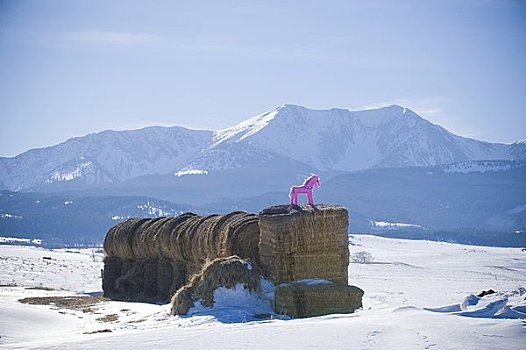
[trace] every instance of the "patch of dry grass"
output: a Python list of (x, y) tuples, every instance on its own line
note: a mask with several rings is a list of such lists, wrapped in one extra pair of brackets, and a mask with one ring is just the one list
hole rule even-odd
[(116, 314), (110, 314), (102, 317), (97, 318), (96, 320), (100, 322), (114, 322), (118, 320), (119, 318), (120, 317)]
[(94, 311), (92, 307), (103, 301), (107, 301), (108, 299), (101, 297), (78, 295), (80, 296), (60, 296), (38, 297), (31, 297), (20, 299), (19, 298), (19, 302), (32, 305), (52, 305), (58, 308), (79, 311), (86, 313), (88, 312), (93, 313)]
[(106, 333), (110, 333), (113, 331), (109, 329), (103, 329), (101, 330), (92, 331), (88, 332), (84, 332), (83, 334), (89, 334)]

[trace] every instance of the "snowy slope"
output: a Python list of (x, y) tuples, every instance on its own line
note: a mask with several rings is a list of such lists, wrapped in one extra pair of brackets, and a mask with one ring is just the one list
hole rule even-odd
[(374, 110), (352, 111), (341, 109), (315, 110), (293, 105), (284, 105), (274, 110), (249, 119), (232, 127), (217, 131), (199, 131), (176, 127), (152, 127), (131, 131), (107, 131), (72, 139), (52, 147), (31, 150), (13, 158), (0, 158), (0, 187), (18, 191), (32, 189), (61, 190), (73, 184), (78, 187), (93, 184), (116, 183), (146, 175), (203, 174), (215, 171), (244, 168), (303, 169), (310, 171), (349, 171), (373, 168), (417, 166), (426, 166), (473, 160), (526, 160), (526, 142), (519, 142), (509, 145), (484, 142), (453, 135), (443, 128), (427, 121), (408, 109), (395, 105)]
[(5, 186), (13, 190), (23, 190), (44, 184), (50, 184), (78, 180), (85, 184), (115, 182), (149, 174), (169, 173), (185, 165), (195, 153), (207, 145), (212, 133), (208, 131), (191, 130), (179, 127), (149, 127), (144, 129), (129, 131), (106, 131), (72, 139), (52, 147), (31, 150), (13, 158), (0, 158), (0, 179)]
[[(444, 243), (387, 239), (370, 236), (354, 236), (351, 240), (350, 253), (369, 252), (373, 258), (372, 264), (351, 263), (349, 267), (349, 281), (365, 290), (363, 309), (349, 315), (331, 315), (307, 319), (252, 321), (252, 303), (246, 299), (238, 307), (240, 293), (232, 292), (230, 300), (225, 293), (221, 303), (212, 309), (202, 309), (195, 314), (184, 317), (169, 317), (169, 305), (100, 301), (90, 310), (75, 310), (47, 305), (30, 305), (17, 302), (22, 297), (53, 296), (68, 296), (80, 291), (100, 290), (99, 270), (101, 263), (93, 260), (90, 252), (70, 253), (37, 249), (0, 246), (0, 348), (13, 349), (237, 349), (348, 349), (523, 349), (526, 339), (524, 324), (526, 313), (526, 266), (523, 252), (519, 249), (467, 246)], [(44, 286), (64, 289), (52, 291), (25, 289), (25, 287)], [(497, 293), (479, 298), (474, 295), (491, 288)], [(52, 260), (41, 260), (45, 255)]]
[(249, 144), (264, 150), (269, 150), (307, 164), (321, 170), (340, 170), (349, 171), (377, 167), (425, 166), (472, 160), (500, 159), (505, 160), (525, 156), (525, 152), (516, 147), (513, 156), (510, 145), (488, 143), (464, 138), (451, 134), (446, 130), (423, 119), (408, 109), (395, 105), (374, 110), (358, 111), (350, 111), (341, 109), (321, 110), (312, 110), (299, 106), (285, 105), (271, 112), (255, 117), (230, 128), (218, 131), (214, 135), (214, 148), (233, 143)]

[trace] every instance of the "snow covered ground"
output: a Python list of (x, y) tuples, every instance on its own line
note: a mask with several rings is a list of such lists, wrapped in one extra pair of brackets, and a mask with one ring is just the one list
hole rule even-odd
[[(100, 300), (100, 274), (102, 256), (89, 250), (73, 251), (57, 250), (53, 251), (30, 247), (0, 246), (0, 348), (19, 349), (125, 349), (133, 348), (166, 349), (266, 349), (270, 348), (287, 349), (319, 348), (330, 349), (525, 349), (526, 338), (526, 252), (516, 248), (477, 247), (434, 242), (388, 239), (371, 236), (354, 236), (351, 240), (351, 255), (363, 251), (371, 254), (372, 262), (365, 264), (350, 263), (349, 282), (365, 290), (364, 308), (351, 315), (333, 315), (299, 320), (273, 319), (254, 321), (253, 313), (266, 311), (265, 307), (241, 291), (224, 291), (220, 292), (221, 305), (213, 310), (195, 306), (190, 317), (169, 317), (170, 306)], [(19, 298), (50, 297), (48, 305), (36, 305), (19, 302)], [(477, 294), (490, 288), (497, 292), (478, 298)], [(231, 301), (241, 301), (242, 307), (236, 307)]]

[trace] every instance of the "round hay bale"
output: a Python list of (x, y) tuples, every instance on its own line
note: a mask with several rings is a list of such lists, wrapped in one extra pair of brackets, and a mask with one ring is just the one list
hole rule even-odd
[(176, 239), (174, 243), (178, 246), (181, 260), (186, 261), (193, 261), (192, 242), (192, 237), (196, 231), (197, 227), (202, 219), (203, 218), (199, 216), (195, 216), (189, 218), (180, 225), (177, 230), (177, 235)]
[(235, 220), (237, 216), (245, 214), (245, 212), (241, 211), (235, 211), (222, 216), (216, 221), (209, 234), (210, 245), (210, 249), (215, 252), (218, 256), (229, 256), (235, 254), (228, 254), (222, 251), (223, 238), (225, 229), (227, 227), (229, 227), (231, 221)]
[(190, 239), (189, 243), (191, 247), (192, 258), (190, 260), (201, 264), (208, 260), (211, 260), (217, 257), (218, 253), (214, 252), (213, 249), (210, 249), (210, 245), (212, 245), (211, 239), (212, 228), (215, 222), (219, 220), (219, 215), (209, 215), (200, 219), (194, 227), (194, 231), (189, 238)]
[(259, 224), (259, 218), (255, 216), (253, 217), (248, 217), (240, 224), (236, 228), (233, 235), (232, 244), (232, 254), (248, 258), (259, 265), (260, 261), (259, 256), (259, 239), (260, 235)]
[(105, 241), (104, 249), (107, 253), (110, 252), (115, 256), (117, 256), (123, 259), (134, 259), (134, 254), (132, 248), (133, 241), (137, 228), (151, 219), (129, 219), (126, 221), (118, 224), (114, 226), (115, 230), (110, 229), (114, 234), (110, 236), (111, 240)]
[(174, 260), (182, 260), (182, 254), (179, 243), (177, 241), (178, 231), (183, 223), (193, 217), (197, 216), (196, 214), (188, 212), (180, 215), (168, 221), (163, 227), (159, 238), (160, 248), (160, 252), (162, 256), (168, 257)]
[(243, 212), (234, 212), (223, 216), (213, 215), (202, 217), (189, 212), (174, 218), (136, 219), (130, 219), (111, 228), (106, 235), (104, 246), (108, 255), (117, 256), (123, 259), (139, 260), (155, 257), (168, 257), (174, 260), (186, 261), (195, 264), (200, 264), (218, 257), (237, 255), (257, 261), (259, 234), (256, 215)]
[(114, 245), (115, 234), (118, 228), (118, 226), (112, 226), (106, 234), (103, 244), (103, 248), (106, 256), (115, 256)]
[[(223, 224), (221, 228), (221, 235), (218, 244), (219, 244), (218, 249), (220, 256), (225, 256), (238, 255), (244, 258), (253, 258), (255, 257), (244, 255), (243, 252), (236, 248), (237, 246), (236, 241), (239, 235), (241, 229), (246, 223), (258, 218), (256, 215), (243, 212), (236, 212), (235, 214), (230, 216)], [(257, 249), (259, 238), (259, 230), (256, 234), (257, 238), (254, 240), (244, 242), (255, 244), (255, 247), (251, 248)]]
[(214, 235), (214, 228), (217, 222), (221, 220), (221, 216), (217, 215), (209, 215), (201, 220), (198, 228), (196, 233), (192, 238), (192, 245), (194, 256), (194, 261), (205, 262), (206, 260), (210, 260), (214, 259), (218, 256), (218, 252), (214, 248), (213, 233)]
[(142, 246), (144, 254), (146, 255), (145, 258), (155, 257), (159, 257), (161, 255), (160, 248), (158, 244), (157, 236), (161, 233), (162, 229), (172, 218), (168, 217), (162, 217), (152, 221), (148, 226), (144, 228), (145, 232), (141, 237), (141, 241), (140, 242)]
[[(110, 228), (104, 242), (104, 248), (108, 256), (113, 256), (122, 260), (120, 276), (115, 278), (113, 294), (121, 299), (126, 298), (151, 300), (155, 294), (162, 300), (188, 282), (188, 277), (202, 270), (203, 265), (217, 258), (237, 255), (243, 258), (250, 258), (254, 263), (259, 264), (258, 249), (259, 239), (258, 216), (239, 211), (223, 215), (211, 215), (204, 217), (191, 213), (185, 213), (175, 217), (167, 217), (144, 219), (129, 219)], [(130, 288), (130, 291), (125, 291), (121, 288)]]
[(129, 240), (133, 257), (133, 259), (144, 259), (157, 255), (155, 254), (151, 254), (150, 250), (150, 246), (153, 246), (153, 242), (149, 238), (150, 234), (155, 232), (155, 224), (165, 218), (154, 218), (143, 222), (142, 224), (137, 227), (135, 231), (129, 233)]
[(171, 227), (170, 223), (173, 221), (173, 217), (166, 217), (156, 222), (155, 227), (152, 227), (152, 233), (147, 238), (152, 242), (149, 246), (149, 252), (150, 256), (154, 256), (160, 259), (163, 255), (163, 248), (162, 246), (164, 242), (163, 239), (166, 226), (167, 227)]

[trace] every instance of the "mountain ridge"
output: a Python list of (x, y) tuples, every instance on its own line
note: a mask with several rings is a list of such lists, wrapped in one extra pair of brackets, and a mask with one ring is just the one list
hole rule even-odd
[(190, 129), (178, 126), (169, 127), (153, 126), (135, 130), (118, 131), (108, 130), (73, 138), (53, 146), (29, 150), (13, 158), (0, 158), (0, 188), (22, 191), (52, 184), (71, 182), (80, 186), (119, 182), (146, 175), (164, 175), (180, 173), (197, 174), (256, 166), (266, 168), (298, 167), (305, 171), (351, 171), (371, 168), (438, 165), (470, 160), (497, 160), (526, 159), (526, 143), (519, 141), (512, 144), (491, 143), (454, 135), (445, 129), (424, 119), (409, 109), (396, 105), (371, 110), (353, 111), (344, 109), (314, 110), (300, 106), (287, 104), (248, 119), (231, 127), (215, 131)]

